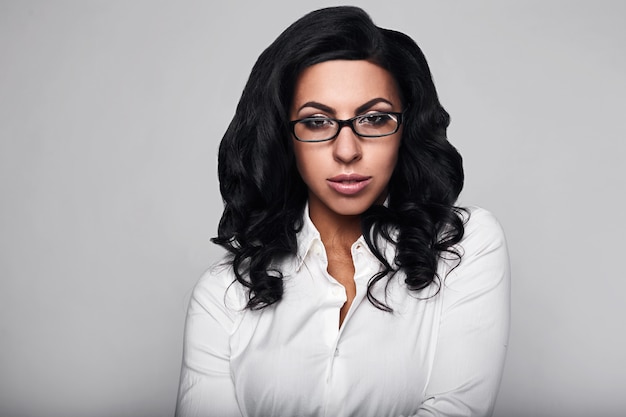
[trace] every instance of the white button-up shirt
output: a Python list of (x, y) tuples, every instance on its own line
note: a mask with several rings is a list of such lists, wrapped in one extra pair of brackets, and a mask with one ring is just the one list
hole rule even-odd
[[(261, 310), (244, 309), (247, 298), (244, 286), (233, 282), (234, 276), (229, 265), (214, 266), (200, 279), (191, 297), (186, 324), (183, 361), (177, 406), (177, 416), (253, 417), (284, 416), (372, 417), (395, 416), (487, 416), (491, 414), (498, 390), (506, 352), (509, 324), (509, 264), (505, 240), (501, 227), (490, 213), (480, 208), (472, 208), (463, 239), (458, 245), (463, 254), (460, 266), (442, 258), (438, 266), (438, 276), (444, 280), (418, 292), (407, 290), (402, 271), (392, 278), (385, 292), (386, 278), (375, 285), (373, 294), (394, 309), (393, 313), (381, 311), (368, 302), (366, 291), (368, 281), (382, 267), (361, 236), (351, 247), (355, 270), (356, 296), (343, 323), (339, 327), (339, 310), (347, 299), (344, 287), (328, 274), (326, 253), (318, 232), (306, 214), (304, 227), (298, 235), (298, 254), (280, 264), (284, 275), (284, 296), (280, 302)], [(387, 259), (393, 260), (394, 246), (389, 244), (384, 247)]]

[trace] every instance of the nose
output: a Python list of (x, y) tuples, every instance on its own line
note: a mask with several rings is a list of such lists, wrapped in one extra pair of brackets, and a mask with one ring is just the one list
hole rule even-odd
[(359, 160), (362, 156), (362, 152), (360, 140), (349, 126), (342, 126), (342, 127), (338, 135), (333, 142), (333, 155), (336, 160), (343, 163), (350, 163)]

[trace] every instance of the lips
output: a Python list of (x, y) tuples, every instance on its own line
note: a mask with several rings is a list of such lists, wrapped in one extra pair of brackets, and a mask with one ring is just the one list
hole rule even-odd
[(337, 192), (344, 195), (352, 195), (357, 193), (364, 189), (371, 181), (373, 177), (356, 174), (341, 174), (328, 179), (327, 182), (330, 187)]

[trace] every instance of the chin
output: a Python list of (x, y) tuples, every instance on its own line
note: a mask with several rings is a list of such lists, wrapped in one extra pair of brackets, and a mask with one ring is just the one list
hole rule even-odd
[(362, 214), (366, 211), (373, 205), (377, 202), (374, 201), (341, 201), (343, 202), (338, 202), (329, 206), (330, 209), (337, 214), (347, 216), (357, 216)]

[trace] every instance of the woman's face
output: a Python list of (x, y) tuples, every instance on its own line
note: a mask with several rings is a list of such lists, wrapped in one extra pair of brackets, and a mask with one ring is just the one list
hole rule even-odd
[[(335, 139), (324, 142), (303, 142), (293, 139), (295, 157), (300, 175), (308, 187), (310, 212), (312, 216), (318, 214), (360, 215), (375, 203), (382, 203), (386, 197), (388, 184), (396, 164), (401, 138), (401, 128), (392, 135), (375, 138), (358, 137), (349, 126), (344, 126)], [(317, 64), (307, 68), (300, 75), (295, 86), (293, 102), (290, 111), (291, 121), (314, 116), (345, 119), (376, 112), (402, 112), (402, 104), (396, 83), (391, 74), (384, 69), (367, 61), (334, 60)]]

